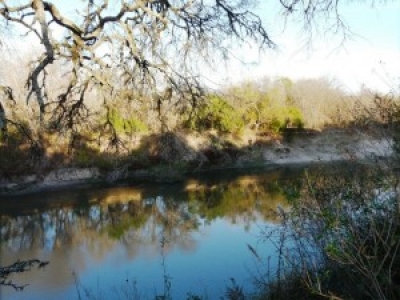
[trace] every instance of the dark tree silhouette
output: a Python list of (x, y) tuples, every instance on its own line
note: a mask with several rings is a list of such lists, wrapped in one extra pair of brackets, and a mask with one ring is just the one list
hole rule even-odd
[[(161, 116), (161, 102), (165, 98), (162, 91), (168, 91), (173, 97), (167, 107), (180, 106), (184, 109), (195, 106), (204, 93), (201, 69), (204, 64), (219, 68), (220, 58), (230, 58), (230, 47), (248, 43), (255, 44), (263, 49), (276, 47), (260, 17), (255, 13), (257, 0), (136, 0), (116, 1), (100, 0), (74, 2), (74, 14), (69, 13), (63, 5), (41, 0), (28, 0), (22, 1), (4, 0), (0, 2), (1, 41), (8, 32), (7, 24), (12, 25), (13, 34), (22, 33), (35, 37), (43, 52), (30, 66), (30, 71), (26, 80), (28, 92), (28, 102), (32, 97), (37, 102), (41, 127), (59, 130), (63, 128), (74, 131), (74, 126), (87, 120), (91, 112), (87, 105), (88, 94), (95, 92), (98, 103), (107, 107), (108, 101), (126, 90), (135, 91), (136, 98), (146, 99), (153, 110), (158, 111), (161, 123), (166, 123)], [(317, 24), (325, 23), (324, 29), (346, 34), (348, 30), (339, 10), (339, 1), (327, 0), (279, 0), (278, 4), (282, 9), (282, 19), (290, 17), (300, 21), (306, 31), (312, 33)], [(63, 79), (64, 87), (55, 94), (49, 92), (49, 68), (54, 62), (66, 69)], [(133, 97), (127, 97), (128, 102)]]
[[(43, 53), (32, 65), (27, 81), (28, 97), (36, 100), (40, 109), (40, 119), (43, 124), (46, 120), (45, 116), (49, 113), (52, 126), (58, 127), (63, 125), (70, 126), (80, 119), (85, 119), (87, 115), (85, 100), (88, 91), (94, 88), (103, 90), (104, 102), (120, 86), (131, 87), (139, 93), (144, 94), (157, 105), (160, 90), (173, 91), (179, 101), (190, 96), (201, 96), (202, 88), (198, 70), (201, 63), (208, 63), (218, 52), (223, 57), (227, 55), (229, 44), (234, 44), (253, 41), (261, 48), (275, 47), (260, 19), (252, 10), (256, 1), (242, 0), (229, 1), (225, 0), (199, 1), (185, 0), (88, 1), (84, 4), (77, 2), (76, 15), (68, 19), (56, 4), (42, 0), (21, 1), (0, 1), (0, 14), (7, 23), (22, 27), (29, 34), (35, 36), (43, 46)], [(47, 92), (48, 86), (47, 69), (55, 62), (62, 62), (68, 66), (68, 83), (66, 88), (54, 99), (50, 99)], [(55, 35), (60, 29), (64, 30), (62, 36)]]
[(17, 290), (22, 290), (30, 284), (19, 284), (14, 282), (9, 278), (15, 273), (20, 273), (24, 272), (29, 271), (32, 267), (43, 268), (50, 262), (46, 261), (41, 261), (37, 259), (32, 259), (30, 260), (22, 260), (24, 261), (19, 260), (15, 262), (8, 266), (0, 267), (0, 286), (9, 286)]

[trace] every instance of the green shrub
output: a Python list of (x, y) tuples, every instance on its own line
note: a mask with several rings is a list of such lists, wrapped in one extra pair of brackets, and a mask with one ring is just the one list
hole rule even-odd
[(296, 107), (292, 106), (281, 106), (271, 107), (268, 102), (264, 101), (262, 102), (258, 102), (256, 106), (249, 109), (246, 114), (246, 122), (250, 124), (254, 124), (256, 123), (260, 125), (260, 130), (265, 131), (271, 131), (276, 133), (287, 127), (303, 128), (304, 124), (303, 115), (301, 111)]
[(146, 124), (145, 124), (140, 120), (134, 116), (133, 115), (129, 115), (125, 118), (120, 112), (115, 109), (111, 109), (108, 118), (115, 130), (116, 130), (117, 134), (123, 134), (121, 133), (130, 134), (141, 132), (147, 132), (148, 128)]
[(286, 107), (278, 107), (274, 109), (271, 109), (269, 119), (268, 126), (272, 131), (277, 132), (284, 128), (289, 126), (291, 127), (302, 128), (304, 123), (303, 118), (301, 111), (297, 108), (292, 106), (288, 106)]
[(226, 100), (219, 96), (215, 95), (209, 97), (205, 103), (198, 109), (196, 115), (189, 120), (186, 126), (194, 130), (200, 131), (204, 130), (215, 129), (223, 133), (239, 133), (243, 131), (244, 127), (244, 121), (241, 114), (236, 111)]

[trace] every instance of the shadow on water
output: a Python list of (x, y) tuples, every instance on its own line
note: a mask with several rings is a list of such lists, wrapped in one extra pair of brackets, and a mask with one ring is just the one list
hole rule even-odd
[[(259, 244), (260, 226), (278, 226), (276, 207), (288, 208), (287, 198), (292, 196), (291, 192), (301, 189), (305, 168), (294, 168), (284, 168), (267, 172), (261, 168), (238, 172), (230, 171), (220, 171), (198, 174), (181, 183), (171, 184), (144, 184), (133, 186), (127, 184), (111, 187), (96, 186), (71, 188), (64, 191), (51, 191), (29, 195), (0, 198), (0, 237), (1, 265), (7, 265), (19, 259), (40, 258), (51, 262), (46, 271), (38, 270), (22, 274), (15, 279), (32, 284), (29, 290), (30, 299), (69, 299), (77, 296), (75, 289), (77, 276), (81, 285), (93, 286), (97, 280), (111, 284), (134, 278), (145, 285), (144, 292), (150, 295), (159, 293), (165, 283), (160, 279), (163, 272), (160, 266), (167, 267), (174, 289), (172, 295), (179, 299), (188, 292), (195, 291), (206, 294), (212, 299), (224, 292), (224, 288), (230, 278), (249, 281), (247, 268), (254, 267), (250, 250), (254, 248), (265, 256), (273, 256), (274, 248)], [(8, 299), (16, 299), (11, 291), (5, 291)], [(329, 174), (331, 167), (325, 166), (324, 172)], [(320, 169), (311, 169), (307, 172), (320, 172)]]

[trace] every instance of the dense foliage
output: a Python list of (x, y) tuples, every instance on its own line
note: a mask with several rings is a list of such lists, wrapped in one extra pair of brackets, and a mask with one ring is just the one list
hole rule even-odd
[(214, 129), (222, 133), (237, 133), (243, 131), (245, 125), (243, 119), (242, 115), (231, 105), (223, 98), (217, 95), (210, 95), (206, 100), (197, 110), (194, 116), (189, 119), (186, 126), (194, 130), (199, 131), (203, 131), (207, 130)]

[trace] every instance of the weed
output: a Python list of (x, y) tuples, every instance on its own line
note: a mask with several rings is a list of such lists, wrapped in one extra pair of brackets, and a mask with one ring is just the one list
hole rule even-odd
[[(282, 231), (285, 237), (279, 247), (288, 241), (293, 246), (285, 252), (278, 251), (286, 263), (286, 268), (278, 270), (276, 282), (267, 283), (268, 290), (263, 299), (299, 299), (299, 293), (306, 293), (309, 299), (318, 299), (322, 297), (333, 299), (399, 299), (400, 283), (398, 276), (400, 269), (400, 259), (399, 252), (400, 242), (399, 197), (394, 178), (380, 170), (374, 170), (368, 173), (363, 170), (352, 177), (344, 178), (328, 178), (321, 175), (311, 178), (307, 176), (303, 190), (295, 194), (299, 198), (292, 200), (293, 206), (290, 211), (280, 211), (282, 222)], [(288, 292), (293, 296), (287, 297)]]

